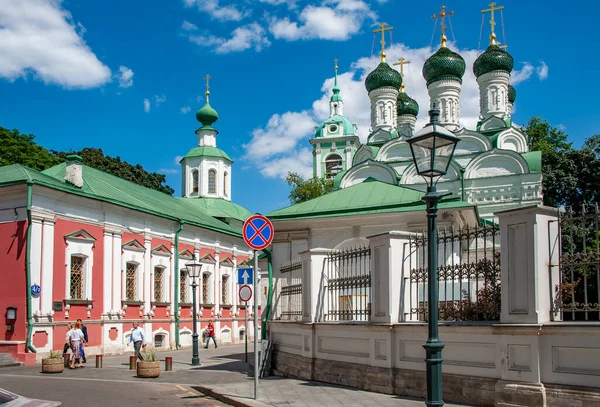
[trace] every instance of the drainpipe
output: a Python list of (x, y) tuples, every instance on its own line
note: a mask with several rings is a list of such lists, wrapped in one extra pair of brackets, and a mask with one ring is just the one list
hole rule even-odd
[(465, 195), (464, 180), (465, 169), (461, 167), (460, 169), (461, 177), (461, 199), (464, 203), (465, 199)]
[(272, 266), (272, 251), (265, 249), (262, 250), (266, 254), (268, 263), (268, 290), (267, 303), (262, 315), (261, 335), (261, 339), (264, 340), (266, 339), (267, 331), (267, 326), (271, 311), (273, 291)]
[(31, 285), (31, 262), (30, 258), (31, 244), (31, 235), (32, 231), (31, 224), (32, 189), (33, 185), (33, 181), (27, 181), (27, 197), (26, 210), (27, 218), (26, 247), (26, 283), (27, 305), (27, 324), (26, 347), (31, 353), (37, 353), (37, 351), (31, 342), (33, 326), (32, 307), (32, 300), (30, 287)]
[(179, 224), (179, 228), (175, 231), (175, 247), (174, 278), (175, 276), (173, 291), (174, 306), (175, 328), (175, 338), (176, 348), (177, 350), (180, 346), (179, 324), (180, 322), (179, 309), (179, 300), (178, 296), (179, 278), (179, 234), (183, 228), (184, 222), (180, 220)]

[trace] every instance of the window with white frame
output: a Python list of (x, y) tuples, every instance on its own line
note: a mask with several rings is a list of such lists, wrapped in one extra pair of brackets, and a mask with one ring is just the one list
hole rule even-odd
[(224, 172), (223, 181), (223, 192), (224, 196), (227, 196), (227, 191), (228, 173), (226, 172)]
[(224, 275), (222, 276), (221, 287), (221, 303), (224, 304), (230, 304), (229, 297), (229, 284), (230, 280), (228, 275)]
[(180, 282), (179, 280), (180, 288), (180, 302), (185, 303), (189, 302), (188, 297), (188, 273), (186, 269), (181, 269), (180, 272)]
[(192, 173), (192, 193), (198, 193), (199, 191), (199, 174), (198, 170), (193, 170)]
[(85, 260), (86, 260), (84, 256), (72, 255), (70, 261), (71, 259), (70, 272), (70, 299), (84, 299), (84, 274)]
[(202, 303), (205, 304), (210, 304), (212, 303), (211, 298), (212, 300), (211, 279), (211, 273), (203, 273), (202, 276)]
[(208, 173), (208, 193), (216, 193), (216, 172), (214, 169), (210, 169)]
[(137, 301), (138, 299), (137, 279), (138, 269), (138, 264), (129, 261), (126, 265), (125, 288), (125, 296), (126, 300), (131, 301)]
[(164, 295), (164, 290), (163, 290), (165, 278), (165, 267), (154, 267), (154, 277), (153, 298), (155, 302), (162, 302), (165, 300)]

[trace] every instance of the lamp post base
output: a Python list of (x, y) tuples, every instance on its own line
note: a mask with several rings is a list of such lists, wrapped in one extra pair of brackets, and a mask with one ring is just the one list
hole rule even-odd
[(444, 348), (444, 344), (440, 340), (432, 341), (430, 337), (423, 346), (426, 351), (426, 357), (427, 385), (427, 395), (425, 403), (428, 406), (434, 407), (432, 406), (440, 407), (444, 405), (442, 393), (442, 349)]
[(191, 361), (192, 366), (196, 366), (200, 365), (198, 350), (198, 336), (200, 336), (196, 333), (195, 332), (192, 336), (192, 342), (193, 352), (192, 363)]

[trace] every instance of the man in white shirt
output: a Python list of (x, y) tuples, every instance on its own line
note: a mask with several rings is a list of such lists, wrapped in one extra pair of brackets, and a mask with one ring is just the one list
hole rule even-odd
[(129, 343), (133, 342), (135, 352), (135, 356), (140, 360), (144, 360), (140, 352), (142, 347), (145, 347), (146, 345), (145, 333), (143, 329), (139, 327), (139, 323), (134, 321), (132, 331), (129, 339)]

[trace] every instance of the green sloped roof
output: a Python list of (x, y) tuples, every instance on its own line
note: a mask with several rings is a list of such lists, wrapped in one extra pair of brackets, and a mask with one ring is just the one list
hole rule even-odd
[(194, 206), (214, 217), (221, 218), (230, 218), (239, 220), (244, 223), (252, 214), (250, 211), (243, 207), (230, 201), (220, 198), (213, 198), (203, 197), (201, 198), (179, 198), (181, 199), (185, 199), (187, 204)]
[(38, 184), (69, 191), (80, 191), (79, 189), (61, 180), (57, 180), (50, 176), (44, 174), (20, 164), (14, 164), (0, 167), (0, 186), (6, 186), (6, 185), (23, 183), (29, 181)]
[(542, 173), (542, 151), (530, 151), (532, 152), (521, 153), (522, 156), (526, 161), (529, 167), (531, 173)]
[[(372, 214), (381, 213), (425, 210), (425, 204), (421, 199), (424, 193), (420, 191), (405, 187), (392, 185), (378, 181), (371, 181), (358, 184), (342, 189), (334, 191), (320, 197), (285, 208), (274, 211), (266, 215), (272, 220), (287, 220), (309, 218), (316, 218)], [(476, 206), (455, 199), (441, 201), (439, 208), (466, 207), (472, 207)]]
[(195, 147), (190, 150), (183, 158), (197, 157), (213, 157), (222, 158), (228, 160), (231, 164), (234, 161), (222, 150), (216, 147), (208, 146), (198, 146), (200, 147)]
[[(82, 172), (84, 183), (81, 189), (74, 187), (64, 181), (66, 169), (66, 162), (39, 173), (30, 169), (26, 169), (37, 174), (34, 183), (90, 198), (108, 202), (121, 206), (148, 213), (165, 218), (176, 220), (239, 237), (242, 234), (240, 230), (214, 218), (208, 214), (199, 211), (183, 198), (176, 198), (87, 166), (82, 164)], [(0, 174), (0, 184), (1, 186), (3, 178)], [(0, 172), (2, 174), (5, 167), (1, 167)]]

